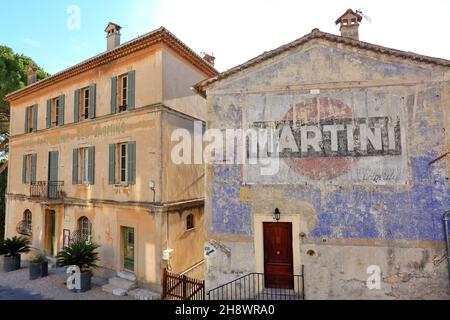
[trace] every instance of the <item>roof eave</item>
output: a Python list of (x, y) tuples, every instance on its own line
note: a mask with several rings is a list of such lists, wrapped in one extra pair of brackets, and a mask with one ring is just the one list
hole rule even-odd
[(59, 72), (47, 78), (43, 79), (25, 87), (10, 93), (4, 97), (4, 101), (11, 102), (36, 91), (52, 85), (58, 81), (62, 81), (99, 66), (127, 55), (131, 52), (136, 52), (144, 48), (149, 47), (158, 43), (164, 43), (179, 50), (181, 55), (191, 59), (191, 63), (204, 72), (213, 76), (219, 73), (211, 64), (207, 62), (169, 31), (163, 27), (161, 27), (142, 36), (129, 41), (110, 51), (107, 51), (100, 54)]

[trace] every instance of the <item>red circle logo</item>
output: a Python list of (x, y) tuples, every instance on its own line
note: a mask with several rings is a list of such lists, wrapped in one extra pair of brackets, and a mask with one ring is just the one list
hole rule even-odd
[[(300, 120), (304, 123), (313, 123), (319, 126), (320, 120), (333, 119), (345, 119), (352, 118), (353, 113), (351, 108), (339, 100), (326, 97), (317, 97), (305, 100), (293, 106), (285, 115), (283, 120), (297, 121)], [(348, 157), (315, 157), (299, 158), (291, 157), (284, 160), (291, 170), (304, 177), (313, 180), (319, 180), (332, 179), (340, 176), (348, 172), (353, 164), (355, 158)]]

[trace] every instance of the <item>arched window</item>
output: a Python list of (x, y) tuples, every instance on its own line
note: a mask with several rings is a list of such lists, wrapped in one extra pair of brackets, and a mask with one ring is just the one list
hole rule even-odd
[(189, 214), (186, 219), (186, 229), (189, 230), (194, 228), (194, 216), (193, 214)]
[(31, 211), (27, 209), (27, 210), (24, 211), (23, 216), (23, 228), (24, 234), (31, 235), (32, 233), (32, 215)]
[(84, 216), (78, 220), (78, 227), (80, 231), (80, 238), (85, 241), (90, 241), (91, 239), (92, 225), (88, 218)]

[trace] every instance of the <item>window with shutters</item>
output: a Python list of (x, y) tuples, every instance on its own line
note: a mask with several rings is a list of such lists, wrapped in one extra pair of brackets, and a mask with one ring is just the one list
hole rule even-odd
[(84, 147), (82, 148), (74, 149), (73, 158), (73, 184), (84, 184), (86, 185), (94, 183), (94, 147)]
[(89, 155), (87, 150), (89, 150), (86, 148), (80, 148), (79, 151), (79, 159), (78, 157), (79, 162), (78, 179), (79, 183), (84, 184), (89, 184), (88, 168), (89, 166)]
[(61, 103), (59, 98), (53, 98), (51, 102), (51, 111), (50, 115), (51, 119), (50, 127), (52, 127), (57, 126), (60, 120), (59, 118), (60, 114)]
[(34, 131), (33, 128), (33, 108), (31, 105), (29, 108), (28, 106), (26, 110), (27, 114), (26, 116), (27, 118), (27, 128), (26, 132), (29, 133)]
[(117, 153), (118, 151), (117, 159), (120, 161), (117, 161), (117, 167), (116, 172), (117, 176), (116, 181), (123, 184), (128, 182), (127, 177), (127, 147), (128, 147), (127, 143), (120, 143), (122, 144), (118, 144)]
[(32, 155), (30, 154), (25, 156), (25, 160), (24, 162), (25, 166), (24, 171), (25, 169), (25, 178), (24, 183), (28, 184), (31, 183), (32, 179)]
[(128, 102), (127, 98), (128, 94), (128, 74), (125, 74), (118, 77), (118, 87), (117, 89), (118, 95), (117, 94), (118, 99), (118, 104), (117, 102), (118, 108), (118, 112), (126, 111), (127, 109)]
[(135, 184), (136, 166), (136, 145), (134, 141), (129, 142), (114, 144), (109, 145), (109, 184), (126, 185)]
[(89, 105), (90, 103), (89, 98), (90, 96), (89, 87), (88, 87), (81, 89), (81, 96), (80, 94), (81, 101), (79, 110), (80, 114), (79, 118), (80, 120), (81, 121), (89, 118)]

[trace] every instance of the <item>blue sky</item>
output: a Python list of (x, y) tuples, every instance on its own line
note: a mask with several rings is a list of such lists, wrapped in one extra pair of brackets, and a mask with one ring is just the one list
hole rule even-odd
[[(215, 55), (217, 68), (222, 72), (257, 55), (303, 36), (316, 27), (323, 31), (339, 34), (338, 27), (333, 23), (347, 8), (360, 9), (371, 18), (371, 22), (364, 20), (360, 29), (360, 40), (385, 46), (432, 56), (450, 59), (450, 42), (448, 38), (450, 7), (450, 0), (412, 0), (408, 1), (380, 0), (317, 0), (313, 1), (291, 0), (142, 0), (24, 0), (18, 1), (0, 0), (0, 44), (12, 47), (14, 51), (30, 56), (49, 73), (55, 73), (104, 51), (106, 46), (104, 29), (109, 20), (122, 26), (122, 43), (162, 26), (166, 27), (196, 52), (206, 51)], [(80, 8), (80, 29), (71, 29), (66, 26), (71, 15), (67, 10), (72, 4)]]

